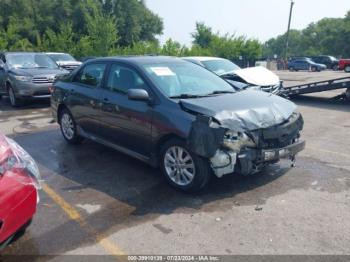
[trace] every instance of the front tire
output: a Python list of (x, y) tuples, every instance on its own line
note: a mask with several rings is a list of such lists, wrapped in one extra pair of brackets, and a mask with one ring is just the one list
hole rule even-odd
[(63, 136), (66, 141), (70, 144), (78, 144), (84, 139), (78, 135), (77, 131), (77, 127), (74, 119), (72, 115), (69, 110), (65, 108), (60, 113), (59, 117), (60, 129)]
[(165, 178), (169, 184), (177, 189), (187, 192), (193, 192), (198, 191), (206, 186), (208, 183), (212, 174), (211, 169), (209, 165), (209, 161), (191, 152), (188, 148), (185, 142), (179, 139), (172, 139), (164, 144), (161, 150), (160, 166), (163, 174)]
[(10, 103), (12, 107), (18, 107), (22, 104), (20, 99), (16, 97), (13, 87), (10, 85), (8, 85), (7, 92), (8, 90), (8, 94), (10, 101)]
[(348, 73), (350, 72), (350, 65), (346, 65), (348, 66), (345, 66), (344, 71)]

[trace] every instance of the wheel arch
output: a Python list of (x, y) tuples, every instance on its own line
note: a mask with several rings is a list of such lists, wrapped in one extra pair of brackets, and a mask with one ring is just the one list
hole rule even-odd
[(186, 142), (186, 140), (185, 138), (173, 133), (168, 134), (164, 135), (159, 139), (158, 140), (155, 145), (155, 155), (157, 160), (161, 159), (160, 158), (161, 150), (163, 145), (167, 142), (173, 139), (178, 139)]
[(69, 110), (67, 106), (63, 103), (59, 104), (59, 105), (57, 109), (57, 121), (59, 125), (60, 123), (60, 117), (59, 117), (61, 113), (64, 109)]

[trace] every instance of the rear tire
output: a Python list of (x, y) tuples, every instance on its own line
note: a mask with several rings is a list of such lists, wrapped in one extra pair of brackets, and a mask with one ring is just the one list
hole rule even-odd
[(317, 67), (313, 66), (312, 68), (311, 66), (311, 71), (314, 72), (318, 71)]
[(344, 71), (348, 73), (350, 72), (350, 65), (346, 65), (348, 66), (345, 66)]
[(177, 189), (187, 192), (195, 192), (205, 187), (208, 183), (212, 174), (208, 160), (197, 155), (191, 152), (184, 141), (179, 139), (171, 139), (163, 145), (160, 154), (160, 164), (163, 175), (169, 184)]
[(59, 117), (59, 121), (61, 132), (65, 140), (70, 144), (77, 144), (81, 143), (83, 139), (82, 137), (78, 135), (77, 131), (77, 127), (74, 119), (72, 115), (68, 109), (65, 108), (60, 112)]
[(332, 69), (335, 71), (338, 71), (338, 65), (333, 65)]

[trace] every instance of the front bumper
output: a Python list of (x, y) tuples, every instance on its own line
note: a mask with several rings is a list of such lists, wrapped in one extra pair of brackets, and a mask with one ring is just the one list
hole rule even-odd
[(296, 154), (304, 149), (306, 144), (304, 140), (302, 140), (290, 145), (282, 148), (263, 150), (261, 150), (260, 158), (261, 158), (263, 162), (275, 161), (280, 159), (292, 157), (296, 155)]
[(50, 93), (49, 89), (54, 84), (50, 83), (46, 83), (38, 84), (31, 82), (23, 82), (17, 81), (13, 83), (13, 85), (16, 96), (26, 98), (50, 98)]
[(226, 174), (229, 174), (235, 172), (244, 175), (249, 175), (254, 173), (260, 171), (262, 167), (268, 164), (277, 162), (281, 159), (290, 158), (294, 158), (296, 154), (303, 150), (306, 144), (304, 140), (299, 141), (285, 147), (269, 149), (246, 149), (237, 154), (232, 151), (228, 151), (218, 150), (216, 154), (210, 160), (212, 169), (217, 177), (221, 177)]

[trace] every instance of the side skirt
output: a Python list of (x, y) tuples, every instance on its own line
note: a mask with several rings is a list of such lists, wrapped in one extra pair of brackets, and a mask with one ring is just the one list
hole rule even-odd
[(148, 157), (134, 151), (118, 145), (101, 138), (93, 135), (83, 130), (81, 127), (77, 126), (77, 130), (79, 135), (83, 137), (96, 142), (104, 145), (125, 154), (142, 161), (152, 166), (152, 167), (156, 167), (157, 166), (156, 161), (153, 157)]

